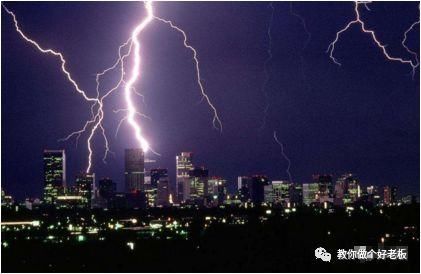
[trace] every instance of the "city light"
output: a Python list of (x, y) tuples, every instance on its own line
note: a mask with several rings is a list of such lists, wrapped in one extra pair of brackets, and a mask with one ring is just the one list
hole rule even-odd
[(130, 250), (134, 250), (134, 246), (135, 246), (133, 242), (129, 242), (128, 241), (127, 246), (129, 246)]

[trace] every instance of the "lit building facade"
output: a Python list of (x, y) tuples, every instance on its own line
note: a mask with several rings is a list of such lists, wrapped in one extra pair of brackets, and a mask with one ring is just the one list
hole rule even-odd
[(145, 191), (147, 200), (148, 202), (148, 206), (151, 207), (159, 205), (167, 205), (168, 201), (169, 191), (169, 186), (168, 169), (157, 168), (159, 169), (151, 169), (149, 173), (150, 179), (150, 183), (146, 185)]
[(158, 180), (157, 185), (157, 198), (156, 205), (159, 206), (169, 206), (170, 204), (170, 189), (168, 176), (164, 177), (160, 177)]
[(225, 179), (220, 178), (216, 177), (212, 177), (212, 178), (208, 180), (208, 205), (211, 206), (215, 206), (222, 205), (224, 202), (226, 198), (227, 194), (227, 189), (226, 187), (227, 183)]
[(395, 187), (385, 186), (383, 189), (383, 203), (386, 205), (392, 205), (396, 203), (397, 201), (397, 188)]
[(196, 167), (190, 171), (189, 176), (188, 184), (184, 184), (184, 197), (187, 197), (186, 201), (199, 205), (204, 205), (205, 201), (205, 197), (207, 196), (208, 178), (208, 170), (203, 167)]
[(76, 178), (76, 195), (82, 198), (80, 202), (82, 207), (87, 208), (91, 208), (92, 206), (92, 201), (95, 197), (94, 198), (95, 188), (95, 174), (87, 173), (80, 173)]
[(14, 202), (13, 198), (11, 197), (13, 196), (7, 195), (6, 195), (4, 190), (2, 188), (1, 193), (1, 206), (4, 207), (11, 208)]
[(268, 204), (273, 204), (275, 201), (275, 197), (273, 187), (273, 186), (270, 182), (270, 184), (264, 186), (264, 202)]
[(347, 179), (348, 192), (351, 203), (352, 203), (356, 202), (361, 196), (361, 192), (360, 185), (359, 181), (353, 176), (350, 173), (351, 177), (350, 175)]
[(317, 183), (312, 183), (308, 184), (304, 184), (302, 185), (303, 197), (303, 203), (306, 205), (310, 205), (318, 200), (319, 184)]
[(397, 203), (397, 187), (392, 187), (391, 190), (391, 200), (392, 204), (393, 204)]
[(281, 204), (285, 206), (289, 204), (290, 202), (290, 195), (291, 185), (292, 184), (287, 181), (272, 181), (273, 193), (273, 203), (277, 204)]
[(389, 186), (385, 186), (383, 189), (383, 202), (386, 206), (387, 205), (391, 204), (391, 188)]
[(190, 172), (194, 169), (193, 164), (193, 154), (190, 152), (181, 152), (180, 154), (176, 156), (176, 194), (177, 192), (176, 199), (179, 203), (180, 202), (186, 201), (188, 197), (188, 189), (184, 190), (186, 189), (184, 188), (188, 188)]
[(144, 190), (145, 171), (144, 170), (144, 153), (142, 149), (125, 149), (125, 185), (127, 193), (135, 193)]
[(66, 158), (64, 150), (44, 150), (43, 156), (44, 172), (44, 192), (43, 199), (46, 204), (54, 204), (57, 197), (65, 193), (66, 185)]
[(313, 182), (318, 184), (319, 186), (318, 196), (318, 200), (320, 203), (329, 202), (333, 202), (333, 196), (334, 192), (332, 180), (332, 176), (330, 175), (313, 175)]
[(346, 186), (344, 181), (340, 180), (338, 180), (335, 185), (334, 194), (334, 205), (338, 206), (342, 206), (344, 205), (345, 189), (346, 191), (345, 186)]
[(335, 185), (334, 198), (334, 204), (340, 206), (345, 205), (349, 205), (355, 203), (361, 196), (361, 187), (358, 179), (356, 179), (354, 175), (350, 173), (346, 173), (348, 174), (344, 174), (338, 178)]
[[(240, 199), (242, 203), (245, 203), (250, 201), (250, 194), (249, 187), (251, 184), (251, 177), (245, 176), (239, 176), (237, 182), (237, 187), (239, 199)], [(267, 192), (271, 192), (271, 189), (266, 189)]]

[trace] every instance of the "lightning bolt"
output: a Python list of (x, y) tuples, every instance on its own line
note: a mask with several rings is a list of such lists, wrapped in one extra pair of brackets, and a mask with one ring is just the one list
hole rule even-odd
[(203, 99), (204, 98), (209, 106), (213, 112), (213, 118), (212, 123), (214, 128), (222, 132), (222, 123), (219, 117), (217, 110), (206, 93), (204, 88), (202, 84), (202, 80), (200, 72), (199, 62), (196, 49), (189, 44), (187, 36), (184, 30), (174, 24), (172, 21), (161, 18), (157, 16), (154, 16), (155, 19), (164, 23), (168, 25), (173, 29), (182, 34), (183, 38), (183, 43), (184, 47), (188, 49), (192, 52), (195, 65), (197, 83), (200, 89), (201, 94)]
[(364, 2), (356, 1), (354, 8), (355, 15), (355, 19), (347, 23), (347, 25), (336, 33), (335, 39), (330, 43), (328, 48), (326, 52), (329, 53), (329, 57), (331, 58), (334, 63), (340, 66), (341, 64), (333, 55), (335, 48), (336, 44), (339, 40), (341, 34), (345, 32), (349, 29), (354, 25), (359, 25), (361, 31), (370, 35), (373, 41), (382, 52), (387, 60), (392, 61), (398, 62), (403, 64), (407, 64), (411, 66), (413, 75), (414, 75), (416, 69), (419, 65), (418, 59), (415, 61), (399, 57), (395, 57), (390, 54), (387, 50), (385, 45), (380, 42), (376, 35), (374, 31), (366, 28), (365, 23), (361, 18), (359, 10), (360, 5), (363, 5), (367, 10), (371, 10), (368, 7), (369, 1), (362, 1)]
[[(415, 60), (416, 60), (416, 64), (419, 65), (419, 61), (418, 54), (410, 49), (406, 44), (407, 38), (408, 33), (412, 31), (415, 26), (420, 24), (420, 20), (416, 21), (404, 32), (404, 37), (401, 43), (404, 48), (405, 48), (407, 52), (414, 56)], [(419, 5), (419, 9), (420, 11), (421, 4)], [(414, 76), (414, 69), (413, 71), (413, 78)]]
[[(82, 95), (85, 100), (89, 102), (95, 102), (91, 107), (91, 111), (93, 114), (93, 110), (96, 104), (99, 104), (97, 115), (94, 116), (93, 119), (88, 121), (81, 130), (74, 132), (64, 139), (66, 140), (73, 136), (77, 135), (77, 140), (83, 132), (87, 129), (89, 125), (94, 124), (93, 129), (88, 139), (88, 147), (89, 153), (88, 157), (89, 161), (87, 172), (88, 173), (90, 172), (92, 155), (91, 140), (95, 131), (99, 126), (101, 129), (104, 137), (106, 141), (105, 144), (107, 153), (109, 151), (109, 147), (108, 142), (105, 135), (105, 131), (101, 123), (103, 118), (102, 104), (102, 100), (97, 97), (89, 97), (85, 91), (81, 89), (77, 83), (72, 77), (70, 73), (66, 67), (66, 59), (62, 53), (52, 49), (47, 48), (43, 48), (39, 43), (32, 39), (27, 36), (21, 29), (14, 13), (8, 9), (2, 3), (2, 6), (8, 14), (12, 16), (14, 23), (15, 29), (25, 41), (31, 44), (42, 53), (49, 54), (54, 56), (59, 57), (61, 64), (61, 70), (65, 75), (67, 79), (73, 86), (78, 93)], [(104, 159), (105, 162), (105, 156)]]
[[(134, 29), (130, 38), (123, 44), (119, 48), (119, 57), (114, 65), (97, 74), (97, 96), (99, 96), (99, 87), (100, 77), (113, 70), (120, 64), (120, 80), (116, 86), (108, 91), (98, 102), (99, 106), (97, 113), (87, 124), (97, 121), (91, 130), (88, 140), (89, 158), (89, 164), (87, 170), (90, 170), (92, 153), (91, 145), (90, 141), (96, 130), (100, 127), (105, 141), (106, 147), (105, 153), (103, 158), (104, 162), (109, 151), (108, 142), (103, 128), (101, 124), (104, 116), (102, 108), (102, 103), (105, 98), (117, 89), (124, 83), (124, 92), (126, 104), (126, 108), (114, 111), (116, 113), (124, 111), (128, 114), (121, 119), (117, 127), (115, 135), (116, 137), (123, 122), (127, 121), (133, 130), (135, 139), (144, 152), (150, 150), (154, 153), (160, 155), (151, 149), (148, 142), (141, 134), (141, 128), (135, 117), (138, 116), (150, 119), (149, 117), (141, 113), (136, 109), (132, 99), (133, 94), (144, 96), (135, 90), (134, 85), (140, 76), (140, 45), (139, 36), (144, 29), (155, 19), (165, 23), (169, 25), (183, 35), (184, 39), (183, 43), (185, 47), (192, 51), (195, 64), (197, 80), (202, 96), (206, 101), (214, 113), (213, 122), (214, 128), (222, 130), (222, 123), (215, 107), (206, 93), (203, 86), (200, 71), (199, 62), (195, 48), (188, 44), (186, 33), (180, 28), (174, 25), (171, 21), (163, 19), (154, 15), (152, 1), (145, 1), (144, 4), (147, 14), (146, 18), (138, 25)], [(131, 54), (134, 45), (134, 51), (132, 71), (129, 80), (125, 81), (124, 76), (126, 73), (124, 67), (124, 59)], [(130, 47), (128, 53), (124, 55), (121, 54), (122, 49), (128, 45)], [(80, 131), (76, 133), (83, 131), (86, 127)]]
[(66, 60), (64, 56), (61, 52), (48, 48), (44, 48), (38, 43), (34, 40), (30, 38), (22, 31), (16, 18), (15, 14), (2, 4), (2, 6), (9, 15), (11, 15), (14, 22), (15, 29), (24, 40), (29, 43), (33, 45), (36, 49), (42, 53), (52, 55), (59, 58), (61, 63), (61, 70), (65, 75), (67, 79), (73, 86), (78, 93), (82, 95), (85, 100), (91, 102), (97, 102), (98, 100), (97, 98), (93, 98), (88, 96), (86, 92), (80, 88), (69, 72), (66, 67)]
[(305, 84), (308, 90), (310, 91), (311, 87), (308, 81), (308, 80), (305, 69), (305, 63), (303, 53), (306, 49), (311, 40), (312, 36), (307, 27), (307, 25), (306, 21), (303, 16), (294, 11), (293, 4), (293, 2), (290, 2), (290, 14), (295, 17), (299, 20), (305, 32), (307, 37), (302, 46), (300, 54), (300, 61), (301, 73), (303, 81)]
[[(130, 44), (131, 39), (130, 39), (120, 46), (118, 52), (118, 58), (114, 64), (110, 67), (106, 69), (101, 72), (96, 74), (96, 86), (97, 100), (91, 107), (91, 119), (87, 121), (82, 129), (77, 131), (73, 132), (66, 137), (60, 140), (63, 141), (68, 141), (71, 137), (76, 136), (77, 141), (81, 134), (87, 131), (88, 127), (92, 125), (87, 139), (88, 157), (88, 165), (86, 169), (86, 173), (91, 173), (93, 152), (92, 145), (92, 139), (98, 129), (100, 129), (104, 141), (105, 149), (104, 155), (102, 159), (105, 164), (109, 152), (111, 152), (108, 139), (106, 135), (104, 127), (102, 123), (104, 118), (104, 113), (103, 108), (104, 104), (104, 100), (121, 86), (124, 82), (124, 60), (131, 54), (132, 50), (132, 44)], [(120, 67), (120, 77), (118, 83), (113, 87), (104, 93), (104, 95), (100, 96), (100, 80), (103, 76), (117, 67)], [(123, 54), (122, 52), (126, 46), (130, 45), (127, 53)], [(94, 108), (98, 105), (96, 113), (94, 112)]]
[[(222, 133), (222, 123), (220, 119), (216, 108), (212, 103), (203, 86), (200, 73), (199, 62), (195, 48), (188, 44), (186, 33), (180, 28), (174, 25), (171, 21), (160, 18), (154, 15), (152, 1), (145, 1), (144, 5), (146, 12), (146, 16), (133, 30), (130, 37), (126, 42), (119, 46), (117, 59), (112, 66), (105, 69), (101, 72), (96, 74), (96, 97), (88, 97), (85, 92), (77, 85), (66, 68), (66, 61), (61, 53), (50, 49), (44, 49), (36, 42), (24, 34), (19, 27), (18, 23), (14, 14), (3, 5), (5, 9), (13, 18), (16, 30), (26, 41), (34, 45), (37, 49), (43, 53), (48, 53), (59, 57), (62, 64), (61, 69), (78, 92), (83, 95), (86, 101), (93, 102), (91, 106), (91, 118), (85, 122), (84, 126), (80, 129), (71, 133), (59, 141), (66, 141), (73, 137), (76, 137), (76, 146), (80, 137), (83, 133), (88, 132), (87, 144), (88, 152), (88, 164), (86, 169), (86, 173), (91, 173), (93, 152), (92, 139), (99, 130), (104, 140), (105, 149), (103, 159), (104, 163), (108, 155), (111, 151), (105, 129), (103, 125), (104, 115), (104, 100), (120, 88), (124, 87), (125, 108), (113, 111), (116, 113), (125, 112), (126, 116), (121, 119), (116, 130), (116, 136), (122, 123), (126, 120), (133, 130), (133, 135), (140, 148), (145, 152), (150, 151), (158, 155), (150, 146), (148, 142), (142, 134), (142, 130), (136, 118), (138, 116), (150, 119), (149, 117), (138, 111), (132, 98), (135, 94), (143, 97), (142, 93), (137, 92), (134, 86), (141, 76), (140, 67), (141, 63), (140, 48), (140, 41), (139, 37), (143, 30), (155, 19), (165, 23), (182, 34), (184, 38), (184, 46), (192, 51), (195, 64), (197, 82), (201, 91), (202, 99), (204, 98), (214, 114), (212, 122), (214, 128), (219, 129)], [(101, 94), (100, 89), (100, 82), (102, 77), (119, 67), (119, 80), (115, 86)], [(126, 73), (125, 62), (126, 58), (132, 58), (130, 71)], [(125, 79), (127, 74), (129, 79)]]
[(266, 87), (270, 79), (270, 75), (268, 71), (268, 66), (273, 57), (272, 48), (272, 35), (271, 33), (274, 15), (275, 9), (272, 2), (270, 2), (268, 6), (271, 10), (271, 13), (268, 27), (267, 32), (268, 42), (267, 53), (267, 57), (264, 63), (264, 77), (265, 75), (264, 81), (262, 85), (261, 91), (264, 95), (265, 97), (265, 101), (266, 105), (263, 112), (263, 116), (262, 123), (259, 130), (263, 130), (266, 124), (266, 121), (270, 106), (268, 95), (266, 91)]
[(297, 18), (300, 22), (307, 36), (307, 38), (303, 45), (302, 50), (303, 51), (305, 50), (310, 42), (312, 36), (307, 27), (307, 25), (305, 19), (299, 14), (294, 11), (293, 6), (293, 2), (290, 2), (290, 14), (291, 14)]
[[(126, 116), (122, 118), (119, 123), (116, 129), (115, 137), (117, 138), (118, 133), (121, 126), (123, 122), (127, 120), (127, 116)], [(147, 118), (145, 119), (152, 120), (150, 117), (142, 113), (138, 112), (136, 114), (140, 117)], [(128, 110), (126, 109), (120, 109), (116, 110), (113, 110), (114, 113), (125, 112)]]
[(293, 183), (292, 177), (290, 172), (291, 162), (287, 155), (286, 155), (284, 151), (284, 147), (283, 143), (278, 140), (277, 135), (275, 130), (273, 134), (273, 135), (275, 142), (279, 145), (281, 149), (281, 153), (283, 157), (287, 162), (288, 164), (286, 170), (287, 176), (288, 174), (289, 182), (292, 183)]
[(145, 1), (145, 7), (147, 12), (147, 16), (133, 31), (131, 37), (131, 41), (134, 45), (134, 63), (133, 63), (131, 75), (124, 88), (124, 93), (128, 111), (127, 120), (132, 127), (134, 131), (135, 137), (143, 151), (147, 152), (149, 148), (149, 144), (146, 139), (142, 136), (141, 132), (141, 128), (135, 119), (137, 111), (132, 100), (132, 87), (139, 77), (140, 73), (140, 44), (138, 36), (153, 19), (153, 10), (151, 1)]

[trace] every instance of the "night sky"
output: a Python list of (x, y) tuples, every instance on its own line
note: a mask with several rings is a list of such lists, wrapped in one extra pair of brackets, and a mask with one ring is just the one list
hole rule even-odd
[[(343, 66), (336, 66), (325, 52), (338, 30), (354, 17), (353, 2), (293, 3), (293, 11), (305, 19), (312, 40), (304, 48), (307, 35), (300, 20), (290, 12), (290, 2), (276, 2), (272, 31), (272, 59), (267, 66), (270, 77), (266, 89), (270, 105), (266, 126), (260, 130), (266, 103), (262, 87), (265, 78), (264, 67), (269, 42), (267, 33), (271, 12), (267, 2), (158, 2), (154, 5), (156, 15), (173, 21), (187, 32), (190, 44), (197, 48), (205, 89), (218, 110), (224, 127), (222, 134), (212, 128), (212, 112), (200, 99), (191, 52), (182, 47), (182, 37), (163, 23), (155, 21), (142, 33), (142, 79), (135, 86), (145, 94), (145, 105), (139, 97), (136, 106), (153, 120), (141, 120), (145, 135), (154, 149), (163, 156), (147, 155), (157, 161), (152, 167), (168, 167), (172, 183), (175, 179), (175, 155), (182, 151), (194, 151), (194, 164), (208, 166), (211, 175), (222, 176), (234, 185), (238, 175), (265, 174), (272, 179), (286, 179), (286, 162), (273, 138), (274, 129), (285, 146), (285, 151), (292, 163), (291, 172), (295, 183), (311, 182), (311, 174), (328, 173), (336, 176), (346, 172), (356, 173), (363, 185), (397, 185), (401, 194), (419, 194), (419, 124), (420, 79), (418, 69), (413, 80), (410, 66), (387, 61), (368, 35), (362, 33), (356, 26), (342, 35), (334, 53)], [(10, 17), (2, 8), (1, 29), (1, 112), (2, 120), (1, 183), (6, 192), (18, 198), (41, 196), (43, 185), (42, 149), (66, 149), (68, 182), (72, 185), (76, 172), (86, 169), (87, 159), (86, 135), (82, 135), (77, 146), (74, 139), (64, 143), (57, 140), (80, 128), (90, 116), (90, 107), (66, 80), (60, 70), (58, 58), (42, 54), (22, 39), (15, 31)], [(25, 33), (45, 47), (51, 47), (63, 52), (68, 62), (68, 69), (82, 88), (95, 96), (95, 74), (112, 64), (116, 60), (118, 46), (128, 39), (133, 28), (145, 15), (143, 5), (137, 2), (51, 2), (33, 3), (1, 2), (15, 13)], [(99, 134), (95, 137), (94, 171), (97, 177), (109, 176), (116, 181), (120, 191), (124, 189), (124, 148), (136, 146), (130, 126), (124, 123), (115, 139), (115, 130), (124, 113), (115, 114), (111, 110), (125, 107), (121, 89), (106, 100), (105, 126), (114, 155), (109, 156), (105, 165), (102, 161), (103, 142)], [(370, 3), (370, 11), (360, 9), (368, 27), (375, 30), (379, 38), (393, 55), (411, 58), (400, 43), (404, 32), (419, 17), (418, 2)], [(419, 25), (409, 35), (408, 45), (419, 53)], [(119, 77), (116, 72), (108, 75), (108, 86)]]

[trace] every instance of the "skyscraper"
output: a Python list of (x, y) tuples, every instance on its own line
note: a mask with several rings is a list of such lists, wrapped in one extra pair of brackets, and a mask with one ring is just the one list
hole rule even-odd
[(176, 189), (177, 195), (176, 199), (178, 202), (185, 201), (187, 197), (185, 196), (187, 189), (185, 192), (184, 190), (185, 186), (189, 183), (189, 174), (193, 169), (193, 165), (192, 160), (193, 154), (190, 152), (181, 152), (181, 154), (177, 155), (176, 158)]
[(311, 183), (309, 184), (304, 184), (302, 185), (303, 197), (303, 203), (307, 205), (311, 205), (313, 203), (317, 201), (317, 195), (319, 191), (319, 185), (316, 183)]
[(393, 204), (396, 202), (397, 198), (397, 188), (395, 187), (385, 186), (383, 189), (383, 201), (385, 205), (388, 205)]
[(366, 190), (369, 197), (373, 205), (378, 205), (381, 201), (381, 197), (378, 186), (377, 186), (371, 185), (373, 186), (367, 186)]
[(351, 176), (347, 178), (348, 192), (352, 203), (356, 202), (361, 195), (360, 183), (359, 182), (355, 177)]
[(275, 200), (274, 187), (272, 183), (269, 184), (264, 186), (264, 202), (270, 204), (276, 203), (275, 202)]
[(43, 156), (44, 168), (44, 199), (45, 203), (50, 204), (56, 203), (55, 202), (56, 197), (64, 193), (66, 186), (66, 169), (65, 171), (66, 163), (65, 150), (44, 150)]
[(359, 181), (357, 180), (353, 174), (349, 173), (345, 174), (344, 174), (338, 178), (335, 187), (335, 204), (338, 205), (346, 205), (354, 203), (360, 198), (361, 194), (361, 190)]
[(272, 184), (273, 186), (274, 202), (286, 206), (289, 202), (290, 204), (290, 193), (291, 183), (287, 181), (273, 181)]
[(391, 189), (391, 200), (392, 204), (395, 204), (397, 201), (397, 187), (393, 186)]
[[(167, 200), (168, 202), (169, 191), (168, 169), (158, 168), (156, 169), (151, 169), (149, 173), (150, 173), (150, 183), (146, 185), (145, 191), (148, 204), (151, 207), (159, 205), (168, 205), (163, 201)], [(163, 193), (167, 191), (168, 193)]]
[(181, 152), (181, 154), (176, 156), (176, 164), (177, 178), (184, 178), (189, 176), (189, 172), (194, 169), (193, 168), (192, 160), (193, 154), (190, 152)]
[(189, 200), (189, 201), (199, 205), (204, 205), (205, 199), (206, 194), (207, 196), (208, 178), (208, 170), (203, 167), (196, 167), (189, 172), (188, 184), (184, 184), (184, 194), (185, 200)]
[(320, 203), (329, 202), (333, 202), (333, 196), (334, 192), (333, 189), (332, 176), (330, 175), (313, 175), (313, 182), (319, 184), (318, 199)]
[(264, 202), (264, 187), (269, 184), (269, 181), (267, 177), (263, 175), (254, 175), (249, 182), (249, 184), (250, 184), (248, 188), (251, 202), (255, 205), (261, 205), (262, 202)]
[(340, 206), (344, 205), (344, 200), (346, 187), (346, 183), (343, 181), (339, 179), (338, 179), (335, 185), (334, 194), (334, 203), (336, 206)]
[(251, 184), (251, 177), (245, 176), (240, 176), (238, 177), (237, 186), (239, 197), (242, 203), (244, 203), (248, 202), (250, 198), (250, 194), (249, 187)]
[(76, 176), (76, 194), (82, 198), (81, 202), (83, 207), (87, 208), (91, 208), (95, 190), (95, 174), (87, 173), (80, 173), (80, 174)]
[(157, 186), (157, 198), (156, 205), (159, 206), (168, 206), (170, 203), (169, 198), (170, 194), (169, 185), (169, 181), (168, 176), (164, 176), (166, 177), (161, 177), (158, 179)]
[(222, 205), (226, 198), (227, 193), (226, 184), (226, 180), (221, 178), (216, 177), (212, 177), (212, 178), (208, 180), (208, 197), (209, 195), (208, 204), (210, 206), (215, 206)]
[(145, 178), (144, 165), (144, 154), (143, 150), (139, 148), (140, 149), (125, 149), (125, 185), (127, 193), (135, 193), (144, 190), (144, 182)]

